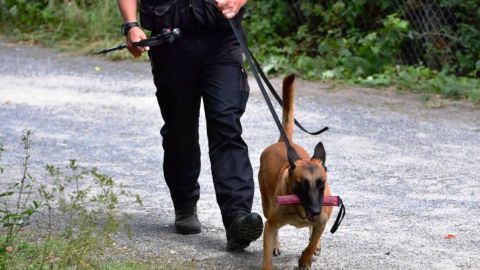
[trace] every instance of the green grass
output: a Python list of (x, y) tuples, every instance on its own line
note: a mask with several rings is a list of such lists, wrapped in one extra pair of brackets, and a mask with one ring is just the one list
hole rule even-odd
[(404, 90), (409, 90), (425, 94), (437, 94), (447, 98), (456, 99), (467, 99), (474, 103), (480, 103), (480, 79), (476, 79), (467, 77), (460, 77), (449, 75), (444, 72), (437, 72), (424, 67), (418, 67), (396, 66), (398, 67), (387, 69), (386, 73), (373, 75), (366, 78), (360, 78), (351, 80), (352, 82), (366, 86), (373, 87), (378, 87), (395, 86), (399, 89)]
[(131, 258), (126, 259), (116, 258), (115, 254), (125, 253), (125, 250), (116, 250), (112, 249), (107, 252), (102, 251), (100, 255), (98, 250), (91, 250), (90, 254), (81, 260), (67, 260), (67, 251), (71, 245), (63, 237), (54, 237), (48, 240), (42, 241), (38, 240), (38, 236), (31, 232), (20, 235), (18, 240), (14, 246), (12, 251), (4, 254), (0, 254), (0, 269), (18, 270), (33, 269), (39, 270), (46, 269), (90, 269), (113, 270), (159, 270), (176, 269), (180, 270), (187, 269), (197, 269), (195, 262), (168, 262), (159, 255), (159, 259), (151, 260), (147, 260)]
[[(125, 42), (124, 38), (120, 33), (121, 18), (116, 1), (91, 0), (87, 1), (74, 1), (70, 0), (64, 1), (47, 0), (19, 1), (0, 0), (0, 33), (13, 41), (24, 41), (78, 54), (89, 54), (106, 47), (110, 47)], [(123, 59), (129, 57), (127, 51), (113, 54), (108, 58), (115, 59)]]

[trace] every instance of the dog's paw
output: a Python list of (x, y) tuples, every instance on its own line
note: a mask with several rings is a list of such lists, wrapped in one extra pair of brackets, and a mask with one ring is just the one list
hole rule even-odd
[(281, 252), (279, 248), (274, 248), (273, 251), (273, 256), (277, 256), (281, 255)]
[(300, 265), (299, 265), (298, 269), (301, 270), (311, 270), (312, 269), (310, 265), (302, 265), (304, 266)]
[(321, 248), (317, 248), (315, 252), (314, 253), (315, 256), (319, 256), (321, 252)]
[(312, 261), (311, 259), (304, 259), (303, 256), (299, 259), (298, 264), (300, 265), (298, 266), (299, 270), (309, 270), (311, 269)]

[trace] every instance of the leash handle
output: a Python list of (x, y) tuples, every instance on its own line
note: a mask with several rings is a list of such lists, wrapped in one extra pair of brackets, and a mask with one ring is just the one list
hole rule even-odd
[[(166, 28), (163, 28), (160, 34), (132, 43), (133, 46), (139, 46), (143, 47), (148, 46), (158, 46), (164, 44), (165, 42), (169, 43), (173, 43), (176, 38), (181, 37), (182, 34), (179, 28), (170, 29)], [(127, 44), (122, 44), (112, 48), (103, 49), (95, 54), (105, 54), (109, 53), (113, 51), (120, 50), (127, 48)]]

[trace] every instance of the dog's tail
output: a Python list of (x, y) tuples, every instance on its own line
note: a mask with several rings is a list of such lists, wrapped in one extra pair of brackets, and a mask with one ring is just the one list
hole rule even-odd
[[(283, 83), (282, 95), (283, 103), (282, 124), (288, 139), (292, 142), (293, 131), (294, 125), (294, 103), (295, 89), (294, 85), (295, 75), (291, 74), (284, 78)], [(283, 139), (280, 135), (279, 141), (283, 141)]]

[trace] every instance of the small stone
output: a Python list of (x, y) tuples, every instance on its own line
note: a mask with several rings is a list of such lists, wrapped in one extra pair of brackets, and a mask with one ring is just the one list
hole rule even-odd
[(13, 253), (13, 247), (9, 246), (7, 247), (6, 248), (6, 252), (9, 253)]

